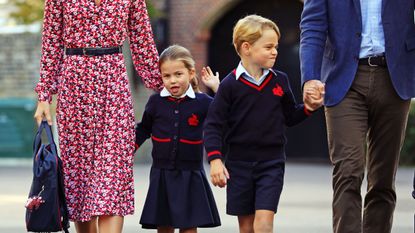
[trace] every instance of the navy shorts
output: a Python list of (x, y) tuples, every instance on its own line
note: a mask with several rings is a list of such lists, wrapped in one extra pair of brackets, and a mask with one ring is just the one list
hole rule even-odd
[(243, 161), (226, 161), (226, 166), (229, 172), (230, 178), (227, 184), (227, 214), (239, 216), (255, 214), (255, 210), (268, 210), (276, 212), (283, 186), (285, 167), (284, 161), (280, 160), (270, 160), (266, 161), (249, 162)]

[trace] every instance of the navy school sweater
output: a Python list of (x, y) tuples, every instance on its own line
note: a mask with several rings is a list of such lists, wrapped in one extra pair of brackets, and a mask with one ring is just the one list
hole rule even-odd
[(223, 140), (227, 145), (227, 159), (231, 160), (250, 161), (259, 161), (277, 159), (285, 159), (284, 146), (286, 142), (285, 131), (286, 126), (292, 126), (302, 121), (310, 114), (303, 104), (296, 104), (295, 100), (290, 87), (288, 79), (286, 74), (274, 69), (275, 75), (272, 71), (266, 78), (260, 86), (258, 86), (248, 81), (241, 76), (238, 80), (235, 77), (235, 70), (226, 76), (221, 83), (213, 101), (210, 106), (204, 129), (204, 143), (208, 156), (209, 163), (212, 159), (223, 158), (221, 149)]
[(205, 94), (195, 93), (196, 98), (194, 99), (187, 97), (177, 99), (170, 97), (162, 97), (158, 94), (155, 94), (150, 97), (146, 105), (141, 122), (136, 125), (136, 144), (139, 146), (147, 139), (151, 137), (153, 145), (152, 153), (153, 161), (153, 167), (168, 169), (177, 169), (194, 170), (202, 168), (203, 150), (203, 123), (206, 117), (212, 98)]

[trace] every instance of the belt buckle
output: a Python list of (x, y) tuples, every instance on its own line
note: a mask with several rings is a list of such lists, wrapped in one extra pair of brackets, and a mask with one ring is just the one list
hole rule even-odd
[(380, 65), (372, 64), (371, 62), (371, 58), (376, 57), (378, 56), (369, 56), (368, 59), (368, 65), (372, 67), (377, 67)]
[(87, 54), (87, 52), (89, 48), (82, 48), (83, 54), (84, 55), (90, 57), (94, 56), (92, 55), (94, 54)]

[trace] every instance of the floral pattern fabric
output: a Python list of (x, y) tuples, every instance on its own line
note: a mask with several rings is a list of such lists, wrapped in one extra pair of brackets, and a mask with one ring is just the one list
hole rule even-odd
[(135, 133), (134, 128), (134, 115), (126, 70), (122, 54), (95, 56), (74, 55), (68, 56), (64, 54), (64, 48), (107, 47), (121, 46), (125, 39), (129, 39), (133, 62), (138, 74), (149, 88), (160, 89), (162, 84), (158, 67), (158, 57), (144, 0), (102, 0), (98, 6), (94, 0), (46, 0), (43, 30), (40, 79), (35, 89), (40, 101), (51, 101), (52, 95), (57, 94), (57, 119), (60, 149), (64, 167), (65, 186), (70, 218), (74, 221), (89, 221), (92, 216), (111, 215), (125, 216), (134, 212), (133, 157)]

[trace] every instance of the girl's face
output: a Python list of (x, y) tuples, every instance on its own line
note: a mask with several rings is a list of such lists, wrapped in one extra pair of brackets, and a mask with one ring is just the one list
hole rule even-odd
[(181, 97), (187, 90), (189, 88), (190, 82), (195, 76), (195, 70), (186, 68), (184, 62), (177, 60), (167, 60), (162, 63), (160, 67), (162, 78), (163, 83), (165, 87), (170, 93), (174, 97)]

